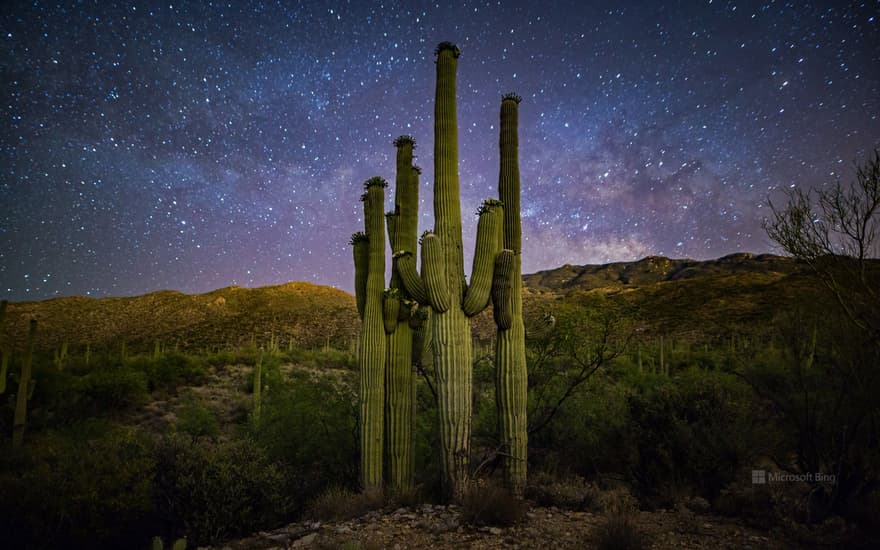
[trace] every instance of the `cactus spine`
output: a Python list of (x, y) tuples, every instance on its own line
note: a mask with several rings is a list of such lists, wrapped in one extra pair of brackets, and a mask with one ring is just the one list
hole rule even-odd
[(13, 449), (18, 449), (22, 443), (26, 423), (27, 403), (29, 397), (29, 393), (32, 392), (31, 383), (32, 359), (37, 327), (37, 321), (33, 318), (30, 323), (27, 348), (16, 395), (16, 405), (14, 413), (13, 432)]
[(495, 303), (497, 328), (496, 349), (496, 403), (503, 462), (505, 484), (514, 495), (522, 495), (525, 488), (527, 472), (527, 372), (525, 356), (525, 335), (522, 310), (520, 187), (518, 156), (518, 105), (521, 98), (509, 93), (502, 100), (500, 112), (500, 160), (499, 195), (504, 205), (503, 241), (504, 254), (499, 254), (498, 262), (506, 264), (498, 273), (499, 278), (506, 278), (508, 282), (499, 281), (499, 285), (510, 293)]
[[(394, 330), (389, 332), (386, 359), (386, 429), (388, 460), (388, 480), (392, 490), (405, 490), (412, 487), (414, 472), (414, 447), (413, 432), (415, 412), (415, 381), (413, 377), (413, 329), (410, 324), (413, 303), (409, 298), (397, 269), (393, 268), (390, 282), (391, 290), (388, 294), (397, 308), (392, 308), (396, 314), (393, 319)], [(418, 168), (412, 166), (415, 143), (411, 136), (401, 136), (395, 140), (396, 160), (395, 210), (387, 217), (391, 250), (415, 250), (418, 237)]]
[(363, 196), (365, 220), (365, 238), (368, 243), (368, 261), (363, 293), (364, 309), (359, 349), (360, 382), (359, 387), (359, 426), (361, 461), (361, 484), (364, 489), (381, 488), (383, 469), (383, 441), (384, 376), (386, 353), (386, 337), (383, 318), (384, 294), (385, 245), (383, 208), (384, 204), (384, 190), (387, 184), (382, 178), (374, 177), (365, 182), (366, 191)]

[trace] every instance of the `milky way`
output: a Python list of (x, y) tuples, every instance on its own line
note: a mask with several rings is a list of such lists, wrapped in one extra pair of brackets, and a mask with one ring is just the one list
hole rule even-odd
[(461, 193), (466, 249), (472, 249), (476, 209), (483, 198), (497, 195), (499, 103), (504, 92), (519, 93), (524, 249), (524, 270), (635, 259), (652, 254), (703, 259), (735, 252), (774, 250), (760, 226), (769, 200), (791, 186), (815, 186), (852, 179), (853, 167), (880, 143), (880, 2), (476, 2), (463, 4), (406, 2), (182, 2), (117, 4), (109, 2), (15, 2), (2, 7), (2, 94), (0, 218), (0, 295), (16, 301), (64, 295), (118, 296), (164, 289), (199, 292), (230, 285), (259, 286), (301, 279), (351, 290), (354, 281), (349, 236), (362, 227), (361, 182), (376, 174), (394, 182), (394, 137), (413, 134), (423, 172), (421, 229), (432, 227), (434, 48), (443, 39), (459, 44), (458, 105)]

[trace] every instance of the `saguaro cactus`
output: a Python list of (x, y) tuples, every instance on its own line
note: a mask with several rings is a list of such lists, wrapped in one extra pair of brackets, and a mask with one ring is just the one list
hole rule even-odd
[(444, 486), (448, 496), (458, 500), (462, 495), (467, 484), (472, 402), (472, 349), (469, 317), (481, 311), (488, 300), (492, 277), (484, 272), (490, 269), (500, 245), (498, 231), (491, 221), (482, 222), (482, 216), (496, 217), (501, 209), (497, 201), (484, 203), (478, 228), (475, 273), (470, 287), (466, 286), (463, 264), (461, 214), (459, 192), (456, 99), (456, 69), (460, 51), (453, 43), (445, 42), (436, 47), (437, 76), (435, 98), (434, 155), (435, 170), (434, 208), (435, 230), (422, 235), (422, 277), (415, 272), (415, 262), (410, 250), (394, 251), (401, 277), (411, 297), (424, 297), (432, 308), (430, 324), (434, 367), (436, 373), (441, 437), (441, 457)]
[(17, 449), (21, 446), (26, 425), (27, 403), (32, 391), (31, 377), (32, 367), (32, 359), (37, 327), (37, 321), (33, 318), (30, 323), (27, 349), (23, 365), (16, 395), (16, 405), (14, 413), (13, 432), (13, 449)]
[(518, 106), (521, 98), (509, 93), (503, 97), (500, 112), (500, 160), (499, 195), (504, 204), (504, 254), (499, 254), (498, 263), (502, 265), (496, 274), (500, 290), (507, 290), (506, 295), (499, 294), (494, 304), (497, 327), (496, 350), (496, 399), (505, 483), (514, 494), (521, 495), (525, 487), (527, 471), (527, 372), (525, 356), (525, 335), (522, 312), (520, 187), (518, 157)]
[[(374, 177), (365, 182), (365, 192), (363, 196), (366, 234), (357, 240), (368, 242), (367, 274), (364, 278), (363, 288), (356, 287), (356, 291), (362, 293), (357, 302), (363, 301), (363, 318), (359, 349), (360, 382), (359, 387), (359, 425), (361, 460), (361, 482), (364, 490), (382, 487), (384, 427), (383, 421), (386, 345), (386, 339), (383, 320), (385, 251), (384, 220), (384, 190), (387, 184), (382, 178)], [(355, 242), (355, 258), (357, 267), (359, 245)]]
[[(386, 300), (396, 301), (395, 308), (386, 308), (396, 311), (396, 316), (389, 320), (395, 327), (388, 334), (386, 361), (386, 446), (388, 453), (388, 481), (393, 490), (406, 490), (412, 486), (414, 471), (414, 447), (413, 432), (415, 409), (415, 382), (412, 371), (413, 361), (413, 331), (410, 318), (413, 304), (401, 281), (397, 269), (392, 269), (391, 282), (391, 292), (386, 293)], [(397, 149), (396, 163), (395, 210), (386, 216), (391, 250), (414, 250), (418, 239), (418, 182), (419, 168), (412, 166), (415, 143), (412, 137), (405, 135), (395, 139), (394, 144)]]

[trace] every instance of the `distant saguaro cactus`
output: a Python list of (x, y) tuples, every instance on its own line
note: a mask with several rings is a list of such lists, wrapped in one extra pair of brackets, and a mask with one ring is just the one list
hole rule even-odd
[(16, 395), (16, 405), (14, 413), (13, 432), (13, 449), (18, 449), (22, 444), (26, 424), (27, 408), (27, 402), (33, 390), (31, 379), (33, 350), (34, 350), (37, 327), (37, 321), (33, 318), (30, 322), (28, 341), (26, 353), (23, 364)]

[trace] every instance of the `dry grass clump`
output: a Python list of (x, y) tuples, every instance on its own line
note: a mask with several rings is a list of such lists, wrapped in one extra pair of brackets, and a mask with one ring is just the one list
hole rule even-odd
[(641, 550), (649, 546), (646, 536), (638, 527), (635, 521), (635, 517), (633, 511), (616, 511), (608, 514), (607, 519), (595, 528), (595, 541), (597, 550)]
[(384, 505), (384, 496), (381, 490), (372, 490), (356, 493), (342, 487), (332, 487), (312, 501), (307, 507), (304, 516), (310, 519), (325, 521), (347, 520), (360, 516), (372, 511), (381, 509)]
[(461, 502), (461, 521), (473, 525), (487, 525), (503, 527), (511, 526), (524, 519), (527, 511), (527, 503), (517, 498), (504, 488), (490, 482), (489, 484), (476, 484), (469, 489)]
[(600, 503), (601, 496), (599, 487), (579, 476), (573, 476), (560, 480), (547, 473), (540, 473), (535, 475), (527, 490), (526, 496), (540, 506), (555, 506), (562, 509), (577, 511), (593, 511), (601, 508)]

